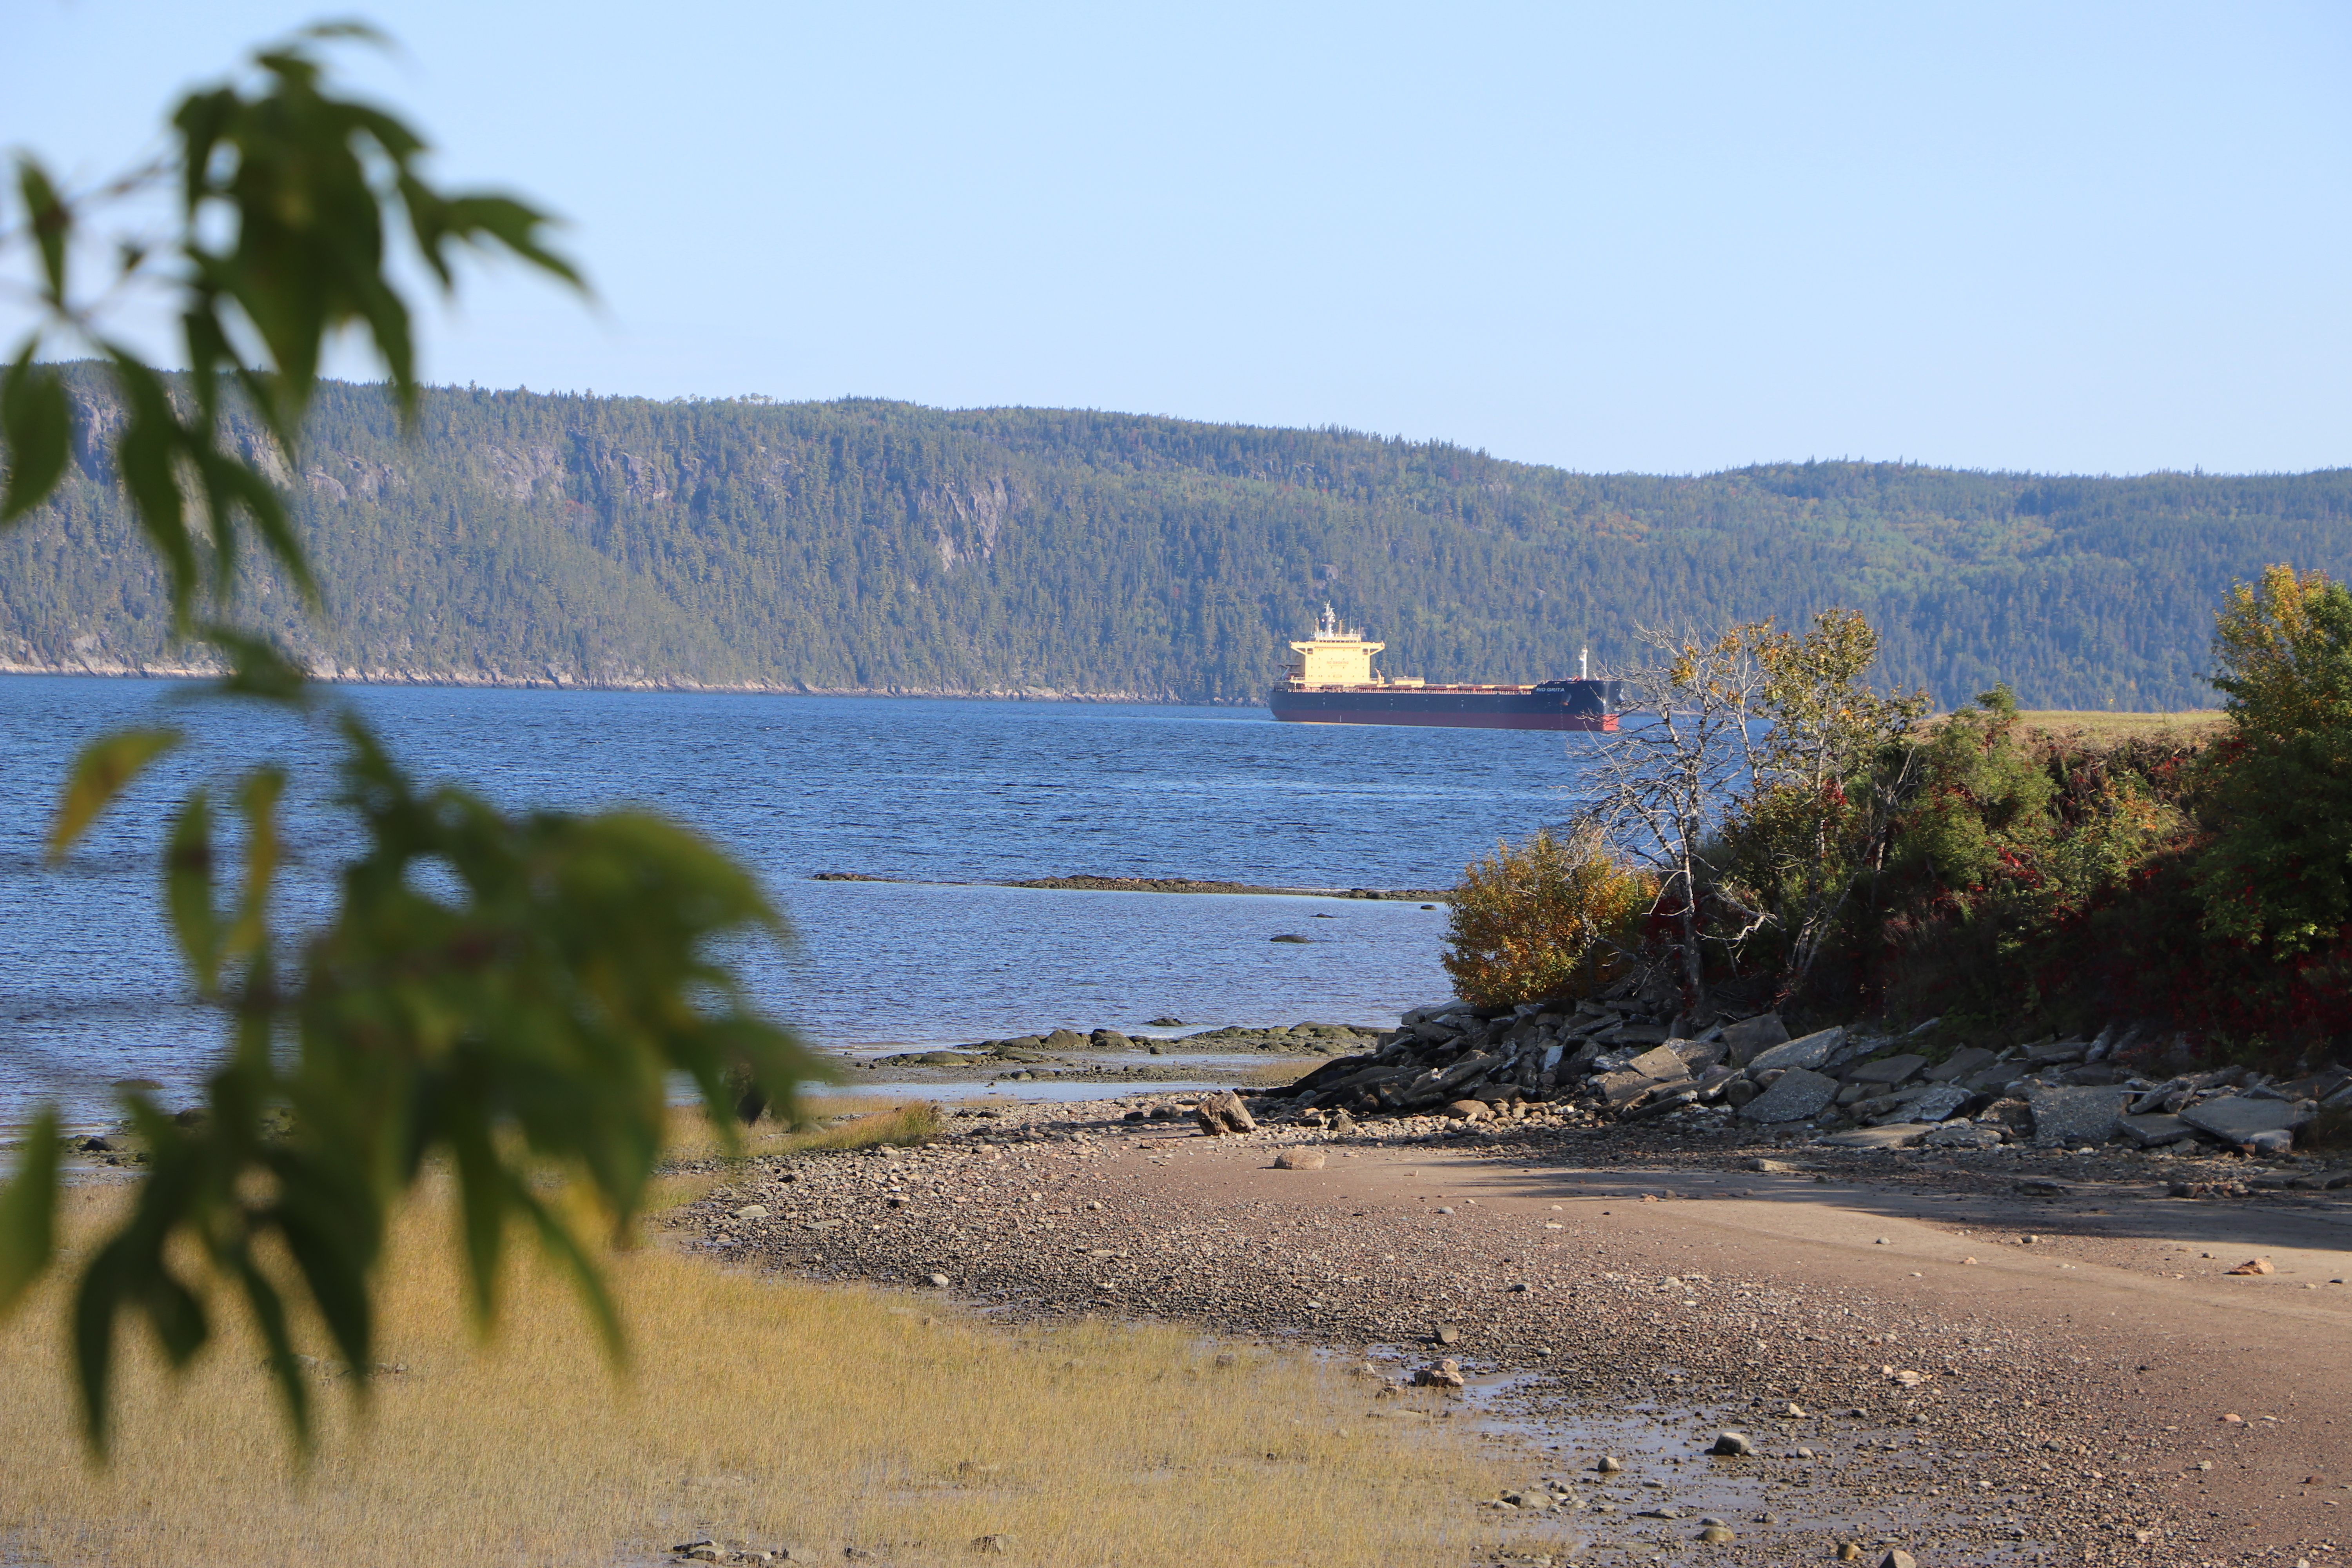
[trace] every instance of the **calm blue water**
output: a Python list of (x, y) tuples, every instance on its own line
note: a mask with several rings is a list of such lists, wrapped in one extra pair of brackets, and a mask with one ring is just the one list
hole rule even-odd
[[(1136, 1028), (1164, 1014), (1202, 1025), (1381, 1020), (1448, 991), (1435, 957), (1444, 914), (1409, 905), (1307, 899), (1063, 892), (945, 884), (1069, 874), (1194, 877), (1303, 886), (1447, 886), (1468, 859), (1565, 816), (1585, 736), (1276, 724), (1263, 710), (937, 700), (368, 687), (346, 691), (415, 774), (465, 782), (508, 805), (646, 805), (698, 826), (756, 869), (799, 931), (794, 947), (748, 953), (745, 971), (761, 1005), (828, 1047), (957, 1043), (1059, 1026)], [(335, 745), (324, 722), (215, 701), (189, 704), (186, 683), (8, 676), (0, 687), (0, 1119), (43, 1093), (95, 1109), (115, 1079), (146, 1076), (179, 1091), (200, 1077), (215, 1041), (212, 1019), (190, 999), (155, 901), (155, 854), (168, 813), (185, 787), (263, 755), (295, 765), (311, 787), (289, 815), (291, 906), (314, 910), (345, 842), (338, 818), (317, 805)], [(39, 849), (68, 761), (83, 740), (117, 726), (161, 721), (190, 725), (201, 741), (140, 784), (62, 869), (43, 865)], [(809, 881), (821, 870), (926, 879), (915, 885)], [(1283, 931), (1312, 936), (1308, 945), (1269, 942)]]

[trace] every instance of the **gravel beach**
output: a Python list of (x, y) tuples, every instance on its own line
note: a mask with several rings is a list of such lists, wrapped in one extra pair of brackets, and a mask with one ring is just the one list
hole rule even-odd
[[(1910, 1552), (1919, 1563), (2320, 1563), (2334, 1559), (2352, 1496), (2352, 1203), (2343, 1192), (2242, 1191), (2247, 1161), (2105, 1151), (1852, 1151), (1791, 1144), (1758, 1130), (1581, 1125), (1539, 1114), (1500, 1127), (1411, 1118), (1337, 1131), (1288, 1125), (1213, 1138), (1178, 1116), (1179, 1098), (1139, 1093), (1110, 1101), (967, 1107), (948, 1113), (949, 1136), (928, 1147), (793, 1156), (722, 1168), (724, 1185), (671, 1217), (686, 1245), (750, 1267), (946, 1293), (1002, 1316), (1118, 1314), (1319, 1346), (1361, 1368), (1367, 1418), (1442, 1419), (1454, 1410), (1522, 1436), (1527, 1458), (1461, 1506), (1488, 1511), (1496, 1545), (1480, 1562), (1684, 1561), (1777, 1563)], [(1400, 1387), (1445, 1357), (1459, 1363), (1464, 1392)], [(2184, 1178), (2224, 1197), (2167, 1198)], [(2224, 1272), (2259, 1256), (2270, 1273)]]

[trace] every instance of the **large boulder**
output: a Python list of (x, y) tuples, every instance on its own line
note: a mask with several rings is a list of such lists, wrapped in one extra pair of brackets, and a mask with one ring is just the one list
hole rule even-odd
[(1785, 1042), (1790, 1038), (1786, 1026), (1778, 1014), (1766, 1014), (1732, 1023), (1723, 1029), (1721, 1037), (1732, 1062), (1745, 1066), (1759, 1052)]
[(1752, 1075), (1776, 1069), (1797, 1068), (1813, 1069), (1822, 1067), (1844, 1040), (1846, 1030), (1842, 1026), (1834, 1026), (1770, 1047), (1759, 1053), (1746, 1064)]
[(1194, 1115), (1204, 1133), (1210, 1135), (1239, 1134), (1255, 1131), (1256, 1124), (1240, 1097), (1231, 1089), (1205, 1096), (1196, 1106)]
[(1783, 1070), (1769, 1088), (1739, 1110), (1738, 1115), (1754, 1122), (1771, 1123), (1798, 1121), (1817, 1114), (1831, 1104), (1841, 1088), (1835, 1079), (1800, 1066)]

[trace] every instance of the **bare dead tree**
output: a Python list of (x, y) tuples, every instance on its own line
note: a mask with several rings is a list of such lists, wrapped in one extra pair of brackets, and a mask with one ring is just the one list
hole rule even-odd
[(1769, 624), (1737, 626), (1709, 641), (1691, 632), (1645, 627), (1637, 634), (1647, 661), (1627, 674), (1642, 700), (1626, 713), (1617, 732), (1600, 745), (1579, 821), (1595, 829), (1618, 854), (1652, 870), (1658, 880), (1650, 925), (1663, 918), (1672, 937), (1674, 981), (1692, 1011), (1705, 1006), (1707, 946), (1738, 948), (1766, 919), (1727, 890), (1716, 856), (1715, 837), (1727, 810), (1749, 787), (1759, 760), (1759, 722), (1769, 674), (1758, 650), (1770, 633)]

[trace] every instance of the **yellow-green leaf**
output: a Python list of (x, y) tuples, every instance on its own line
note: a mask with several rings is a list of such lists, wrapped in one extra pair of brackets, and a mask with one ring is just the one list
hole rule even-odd
[(167, 729), (133, 729), (102, 736), (84, 747), (75, 763), (49, 837), (47, 852), (51, 861), (59, 860), (96, 819), (153, 759), (176, 747), (184, 738), (179, 731)]

